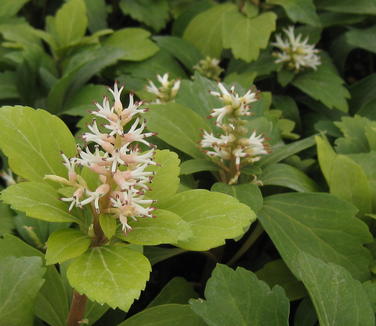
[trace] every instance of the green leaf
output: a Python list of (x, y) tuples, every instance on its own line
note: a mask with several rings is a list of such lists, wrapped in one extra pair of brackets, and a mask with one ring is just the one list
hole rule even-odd
[(170, 280), (148, 306), (148, 308), (164, 304), (186, 304), (189, 299), (198, 297), (197, 293), (193, 290), (193, 284), (181, 277), (175, 277)]
[(154, 246), (145, 246), (144, 249), (144, 253), (152, 265), (156, 264), (171, 257), (181, 254), (186, 252), (186, 251), (180, 248), (166, 248)]
[(51, 21), (53, 25), (52, 29), (52, 33), (59, 47), (62, 48), (77, 44), (81, 40), (85, 34), (87, 27), (88, 22), (86, 14), (86, 8), (84, 0), (68, 0), (57, 12), (55, 18)]
[(296, 168), (287, 164), (279, 163), (269, 165), (263, 169), (262, 176), (261, 174), (260, 179), (264, 185), (273, 185), (280, 186), (292, 189), (299, 192), (313, 192), (318, 191), (318, 185), (309, 177), (307, 175)]
[(235, 58), (250, 62), (255, 60), (259, 57), (260, 49), (263, 49), (267, 47), (271, 33), (275, 30), (277, 16), (271, 12), (264, 13), (254, 18), (250, 18), (245, 16), (236, 10), (234, 10), (226, 15), (223, 27), (223, 48), (230, 48)]
[(64, 104), (63, 110), (64, 114), (84, 116), (88, 114), (88, 111), (94, 107), (93, 103), (96, 102), (100, 103), (105, 95), (109, 95), (108, 89), (106, 86), (102, 85), (87, 84), (81, 88), (72, 96), (68, 98)]
[[(243, 268), (239, 267), (235, 271), (225, 265), (218, 264), (214, 270), (211, 277), (208, 281), (205, 291), (206, 300), (190, 300), (190, 304), (193, 311), (204, 319), (209, 326), (245, 325), (258, 325), (262, 326), (279, 325), (288, 325), (289, 306), (289, 302), (282, 288), (277, 285), (271, 289), (265, 282), (258, 280), (255, 274)], [(270, 312), (270, 307), (273, 307), (273, 313)]]
[(197, 144), (200, 139), (201, 129), (208, 129), (206, 122), (201, 117), (191, 110), (177, 103), (169, 103), (167, 104), (155, 104), (150, 106), (150, 111), (145, 114), (148, 124), (149, 131), (150, 130), (158, 133), (158, 137), (170, 145), (196, 158), (203, 157), (204, 155), (200, 150), (198, 144)]
[(320, 24), (320, 20), (316, 12), (316, 9), (312, 0), (267, 0), (267, 3), (279, 5), (283, 7), (288, 17), (294, 22), (299, 22), (308, 24), (316, 26)]
[(302, 283), (298, 281), (285, 264), (282, 259), (278, 259), (270, 262), (264, 265), (263, 268), (259, 270), (255, 273), (258, 278), (259, 279), (267, 283), (271, 287), (278, 285), (282, 287), (285, 290), (286, 294), (290, 301), (294, 301), (303, 298), (307, 294), (305, 289)]
[(368, 105), (375, 101), (376, 97), (375, 91), (376, 87), (376, 74), (373, 73), (351, 85), (350, 90), (351, 96), (350, 107), (352, 112), (356, 112), (362, 115), (365, 115), (362, 112)]
[(132, 227), (132, 231), (121, 238), (133, 244), (147, 245), (172, 244), (176, 243), (179, 241), (184, 241), (192, 235), (190, 225), (179, 216), (172, 212), (160, 209), (154, 212), (155, 218), (139, 218), (138, 221), (130, 221), (129, 223)]
[(63, 77), (56, 82), (48, 94), (47, 103), (48, 111), (57, 113), (64, 110), (65, 101), (70, 98), (75, 96), (76, 92), (80, 91), (82, 86), (91, 78), (107, 66), (114, 64), (124, 56), (124, 50), (112, 47), (103, 47), (96, 49), (91, 49), (88, 55), (90, 57), (76, 60), (80, 63), (66, 70)]
[(180, 89), (176, 97), (176, 102), (185, 106), (191, 109), (201, 116), (205, 119), (207, 118), (213, 108), (222, 106), (220, 100), (216, 97), (210, 94), (210, 91), (218, 91), (217, 83), (200, 75), (197, 71), (194, 75), (193, 81), (186, 80), (182, 80)]
[[(66, 326), (66, 319), (69, 311), (68, 298), (60, 276), (55, 267), (53, 266), (48, 266), (45, 275), (45, 281), (37, 296), (35, 303), (35, 313), (37, 317), (45, 321), (52, 326)], [(12, 235), (5, 235), (0, 241), (0, 258), (12, 256), (19, 257), (23, 257), (25, 256), (30, 257), (35, 256), (43, 258), (43, 253), (28, 245), (18, 238)]]
[(248, 206), (256, 213), (262, 208), (263, 204), (263, 199), (262, 194), (258, 186), (254, 184), (248, 183), (249, 184), (230, 185), (223, 183), (218, 182), (213, 185), (211, 189), (212, 191), (224, 193), (232, 196), (238, 199), (240, 203), (246, 204)]
[(367, 177), (361, 166), (352, 160), (347, 156), (335, 153), (326, 139), (320, 137), (316, 137), (318, 156), (320, 167), (329, 186), (330, 192), (335, 195), (354, 204), (359, 210), (359, 214), (361, 215), (372, 212), (372, 200), (373, 194)]
[(312, 302), (309, 297), (305, 297), (300, 303), (296, 311), (294, 321), (294, 326), (313, 326), (317, 325), (317, 316), (314, 308)]
[(277, 147), (272, 149), (272, 153), (261, 158), (260, 163), (259, 161), (260, 166), (265, 166), (271, 164), (277, 163), (312, 146), (315, 145), (315, 139), (313, 135), (304, 139), (290, 143), (290, 144)]
[(116, 233), (117, 225), (116, 218), (114, 218), (114, 216), (110, 214), (102, 214), (99, 216), (99, 220), (101, 228), (103, 231), (103, 232), (107, 239), (111, 239), (115, 234)]
[(30, 182), (23, 182), (11, 186), (2, 191), (1, 198), (4, 202), (9, 204), (13, 208), (24, 212), (29, 216), (46, 221), (55, 222), (78, 222), (77, 218), (69, 213), (67, 204), (59, 200), (59, 194), (55, 189), (46, 183)]
[(42, 266), (42, 260), (38, 257), (24, 257), (22, 258), (9, 257), (0, 259), (0, 324), (10, 326), (31, 326), (33, 323), (33, 312), (34, 302), (38, 292), (44, 282), (43, 277), (45, 270)]
[(180, 175), (187, 175), (192, 174), (197, 172), (208, 171), (218, 171), (219, 167), (214, 163), (213, 162), (206, 159), (192, 159), (183, 162), (180, 167), (181, 169)]
[(58, 118), (42, 110), (34, 110), (28, 107), (14, 106), (16, 107), (5, 106), (0, 109), (0, 148), (8, 158), (11, 169), (18, 175), (31, 181), (42, 181), (46, 174), (60, 175), (65, 177), (67, 172), (62, 162), (60, 151), (64, 152), (68, 157), (74, 156), (76, 152), (75, 140), (66, 125)]
[(150, 32), (140, 28), (124, 28), (116, 31), (104, 41), (103, 45), (106, 47), (120, 48), (124, 51), (124, 55), (122, 56), (122, 60), (135, 61), (140, 61), (152, 56), (158, 51), (158, 47), (149, 39)]
[(197, 62), (203, 58), (200, 52), (191, 44), (185, 40), (178, 37), (170, 36), (154, 36), (153, 38), (157, 43), (160, 48), (165, 50), (180, 61), (188, 70), (193, 71), (193, 67)]
[(214, 6), (211, 8), (199, 14), (193, 18), (185, 30), (183, 38), (193, 44), (196, 48), (200, 50), (203, 55), (218, 58), (220, 57), (223, 47), (223, 36), (224, 22), (228, 13), (236, 10), (236, 5), (229, 3), (226, 3)]
[(372, 128), (376, 128), (376, 122), (370, 120), (366, 118), (357, 115), (353, 117), (343, 117), (340, 122), (335, 122), (335, 125), (340, 129), (344, 136), (337, 138), (335, 142), (337, 151), (342, 154), (370, 152), (370, 143), (369, 135), (370, 137), (369, 131), (372, 131)]
[(356, 279), (369, 279), (369, 265), (371, 257), (369, 252), (363, 245), (373, 240), (366, 224), (354, 216), (357, 211), (354, 206), (332, 195), (323, 193), (289, 193), (267, 197), (264, 201), (264, 207), (258, 215), (259, 220), (271, 239), (289, 268), (295, 273), (294, 266), (295, 259), (299, 252), (303, 251), (321, 258), (327, 262), (332, 262), (343, 266), (349, 270)]
[(318, 317), (320, 325), (325, 326), (358, 325), (367, 326), (371, 326), (375, 325), (375, 318), (374, 313), (366, 292), (359, 281), (355, 280), (347, 270), (341, 266), (331, 263), (327, 263), (304, 252), (300, 252), (296, 258), (296, 273), (303, 282), (309, 293), (315, 307)]
[(0, 100), (7, 99), (18, 99), (20, 96), (19, 92), (17, 88), (17, 73), (12, 71), (5, 71), (0, 73)]
[(134, 251), (122, 246), (91, 247), (90, 251), (72, 261), (67, 272), (67, 276), (70, 283), (78, 292), (86, 294), (88, 298), (101, 304), (105, 303), (114, 308), (118, 307), (124, 311), (128, 311), (134, 300), (138, 298), (141, 292), (145, 287), (151, 268), (150, 264), (146, 258), (138, 252)]
[(117, 326), (177, 326), (175, 325), (184, 326), (204, 326), (206, 325), (199, 316), (198, 316), (190, 309), (189, 305), (173, 304), (166, 304), (146, 309), (139, 313), (126, 320)]
[(46, 260), (46, 264), (49, 265), (63, 262), (70, 259), (77, 257), (83, 254), (89, 247), (91, 243), (91, 238), (81, 232), (81, 231), (73, 229), (64, 229), (52, 233), (47, 242)]
[(23, 239), (30, 244), (40, 249), (44, 248), (45, 244), (47, 241), (51, 233), (61, 229), (64, 229), (70, 226), (70, 222), (64, 222), (60, 223), (54, 222), (49, 222), (38, 219), (32, 218), (27, 216), (22, 212), (18, 211), (16, 216), (14, 218), (14, 222), (16, 226), (17, 231), (22, 238)]
[(179, 177), (180, 171), (179, 165), (180, 161), (177, 154), (168, 150), (157, 150), (154, 159), (160, 166), (151, 166), (147, 168), (147, 171), (151, 171), (155, 172), (151, 185), (152, 190), (146, 192), (145, 195), (149, 198), (154, 199), (158, 201), (166, 199), (170, 197), (176, 193), (179, 186), (180, 181)]
[(345, 36), (348, 43), (352, 46), (359, 48), (364, 49), (371, 52), (376, 53), (376, 44), (375, 46), (376, 38), (375, 34), (376, 30), (376, 26), (372, 26), (372, 27), (365, 29), (351, 29), (350, 31), (346, 32)]
[(316, 0), (316, 6), (320, 9), (324, 9), (330, 11), (344, 13), (357, 14), (376, 15), (376, 3), (372, 0), (359, 0), (355, 1), (351, 0), (340, 0), (342, 1), (334, 0)]
[(91, 33), (94, 33), (101, 30), (107, 29), (108, 27), (106, 19), (107, 19), (107, 11), (106, 4), (105, 0), (85, 0), (85, 1), (87, 12), (88, 19), (89, 29)]
[(0, 236), (7, 233), (11, 233), (12, 229), (14, 229), (14, 223), (13, 218), (14, 220), (14, 214), (12, 210), (11, 210), (9, 206), (3, 203), (0, 203)]
[[(347, 99), (351, 96), (347, 89), (343, 86), (344, 82), (338, 74), (333, 65), (326, 56), (322, 60), (322, 64), (318, 67), (316, 71), (307, 71), (297, 76), (292, 82), (293, 85), (313, 98), (321, 102), (329, 108), (334, 108), (346, 112), (348, 111), (348, 106)], [(336, 97), (332, 95), (336, 93)]]
[(16, 15), (21, 8), (25, 5), (25, 3), (29, 2), (31, 0), (2, 0), (2, 2), (0, 8), (0, 17), (3, 17), (12, 16)]
[(178, 215), (191, 226), (193, 234), (188, 240), (177, 242), (177, 246), (187, 250), (204, 251), (224, 244), (225, 239), (235, 238), (243, 234), (245, 228), (256, 219), (253, 211), (247, 206), (238, 202), (235, 198), (224, 194), (202, 190), (191, 190), (179, 193), (161, 203), (158, 203), (157, 207), (171, 211)]
[(120, 0), (119, 6), (123, 13), (130, 15), (134, 19), (138, 21), (142, 22), (149, 26), (151, 26), (154, 30), (159, 31), (166, 25), (169, 15), (169, 8), (168, 4), (166, 0)]

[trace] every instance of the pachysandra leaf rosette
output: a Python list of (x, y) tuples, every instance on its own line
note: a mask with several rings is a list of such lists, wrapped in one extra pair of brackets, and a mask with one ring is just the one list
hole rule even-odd
[[(46, 179), (58, 182), (73, 189), (72, 196), (60, 198), (66, 202), (70, 203), (69, 210), (75, 207), (81, 208), (86, 205), (90, 204), (95, 214), (111, 214), (121, 222), (123, 231), (127, 232), (133, 228), (128, 224), (129, 218), (137, 221), (137, 217), (153, 217), (152, 213), (155, 208), (151, 206), (155, 200), (144, 198), (144, 193), (149, 190), (154, 173), (146, 170), (147, 166), (158, 164), (153, 160), (155, 153), (155, 148), (145, 139), (155, 134), (144, 132), (145, 124), (140, 115), (147, 110), (142, 107), (142, 102), (135, 102), (132, 93), (129, 97), (129, 103), (127, 107), (123, 107), (120, 97), (123, 87), (119, 89), (116, 82), (114, 88), (110, 89), (114, 100), (112, 105), (106, 96), (102, 104), (96, 103), (97, 110), (91, 112), (94, 116), (104, 119), (103, 132), (99, 128), (96, 119), (88, 126), (89, 132), (84, 133), (82, 137), (86, 143), (94, 143), (93, 149), (88, 146), (84, 149), (78, 146), (78, 157), (68, 158), (62, 152), (63, 162), (68, 172), (68, 178), (52, 175), (46, 175)], [(94, 189), (89, 188), (84, 178), (78, 173), (79, 167), (86, 167), (97, 174), (101, 184)], [(141, 145), (150, 149), (145, 151), (141, 149)]]

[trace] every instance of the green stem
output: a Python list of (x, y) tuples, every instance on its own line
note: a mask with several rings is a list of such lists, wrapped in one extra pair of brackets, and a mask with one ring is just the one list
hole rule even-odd
[(246, 240), (240, 248), (235, 254), (228, 262), (227, 265), (232, 266), (243, 256), (256, 241), (261, 235), (264, 231), (261, 225), (258, 223), (253, 231)]

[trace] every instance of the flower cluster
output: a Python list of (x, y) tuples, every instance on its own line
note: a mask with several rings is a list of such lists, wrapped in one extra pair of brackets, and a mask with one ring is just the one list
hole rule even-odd
[[(148, 189), (154, 173), (146, 170), (149, 165), (157, 165), (153, 160), (155, 151), (153, 146), (145, 139), (155, 134), (144, 132), (145, 122), (139, 117), (146, 109), (141, 108), (142, 102), (134, 102), (133, 95), (129, 95), (129, 103), (127, 107), (123, 107), (120, 97), (123, 87), (119, 89), (115, 82), (114, 90), (110, 89), (114, 99), (112, 106), (106, 96), (101, 104), (96, 104), (97, 110), (91, 111), (93, 115), (104, 120), (103, 131), (101, 131), (95, 119), (88, 127), (89, 131), (82, 136), (86, 143), (94, 143), (93, 150), (88, 146), (84, 149), (78, 147), (78, 157), (68, 158), (62, 152), (63, 163), (67, 169), (68, 178), (48, 174), (46, 178), (60, 183), (73, 189), (70, 196), (62, 198), (63, 201), (70, 203), (69, 210), (75, 207), (81, 208), (90, 203), (95, 214), (112, 214), (119, 219), (122, 225), (122, 229), (126, 232), (132, 229), (128, 222), (129, 218), (136, 220), (137, 217), (151, 217), (154, 209), (151, 205), (154, 201), (143, 197)], [(98, 175), (98, 186), (94, 189), (90, 189), (84, 179), (78, 172), (80, 167), (86, 167)], [(149, 148), (146, 152), (140, 148), (144, 145)]]
[(161, 86), (157, 87), (152, 81), (149, 81), (149, 83), (146, 87), (146, 89), (149, 93), (153, 94), (156, 98), (153, 103), (166, 103), (171, 101), (175, 98), (180, 87), (180, 80), (169, 80), (169, 74), (165, 73), (163, 76), (157, 75), (157, 78)]
[(201, 60), (194, 67), (193, 65), (193, 69), (197, 71), (202, 75), (210, 79), (212, 79), (218, 81), (220, 80), (220, 75), (223, 71), (223, 70), (219, 65), (220, 61), (217, 59), (207, 56), (206, 58)]
[(212, 133), (204, 131), (200, 143), (201, 148), (205, 149), (204, 152), (210, 157), (222, 168), (222, 180), (230, 184), (236, 183), (239, 177), (241, 167), (259, 160), (261, 155), (266, 155), (269, 151), (269, 146), (263, 136), (258, 134), (254, 131), (248, 136), (248, 130), (245, 126), (246, 122), (242, 117), (251, 115), (249, 104), (257, 101), (258, 97), (257, 91), (249, 90), (242, 96), (236, 93), (233, 86), (229, 92), (223, 84), (219, 83), (218, 85), (220, 92), (212, 91), (211, 94), (218, 97), (224, 105), (219, 108), (214, 108), (208, 118), (216, 117), (216, 124), (221, 130), (221, 134), (218, 138)]
[(275, 63), (284, 63), (287, 68), (291, 70), (295, 70), (297, 72), (307, 67), (316, 70), (321, 63), (320, 56), (318, 55), (319, 51), (314, 45), (307, 44), (308, 40), (307, 36), (303, 41), (301, 33), (295, 36), (294, 31), (294, 27), (290, 26), (289, 28), (283, 30), (287, 38), (283, 39), (280, 34), (276, 36), (276, 41), (270, 44), (281, 50), (272, 54), (277, 58)]

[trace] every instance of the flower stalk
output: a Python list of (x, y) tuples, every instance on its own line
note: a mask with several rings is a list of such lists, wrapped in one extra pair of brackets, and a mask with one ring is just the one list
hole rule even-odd
[(246, 122), (243, 117), (251, 115), (250, 108), (250, 104), (258, 100), (258, 91), (250, 89), (242, 96), (236, 93), (234, 87), (229, 90), (222, 84), (218, 82), (220, 92), (214, 91), (209, 92), (220, 99), (223, 104), (221, 108), (214, 108), (208, 118), (216, 118), (216, 125), (220, 130), (221, 134), (217, 137), (211, 132), (203, 131), (202, 138), (200, 142), (200, 146), (204, 151), (221, 169), (219, 173), (221, 181), (229, 184), (233, 184), (237, 183), (242, 167), (260, 160), (261, 156), (269, 153), (270, 149), (265, 137), (258, 135), (254, 130), (249, 137)]

